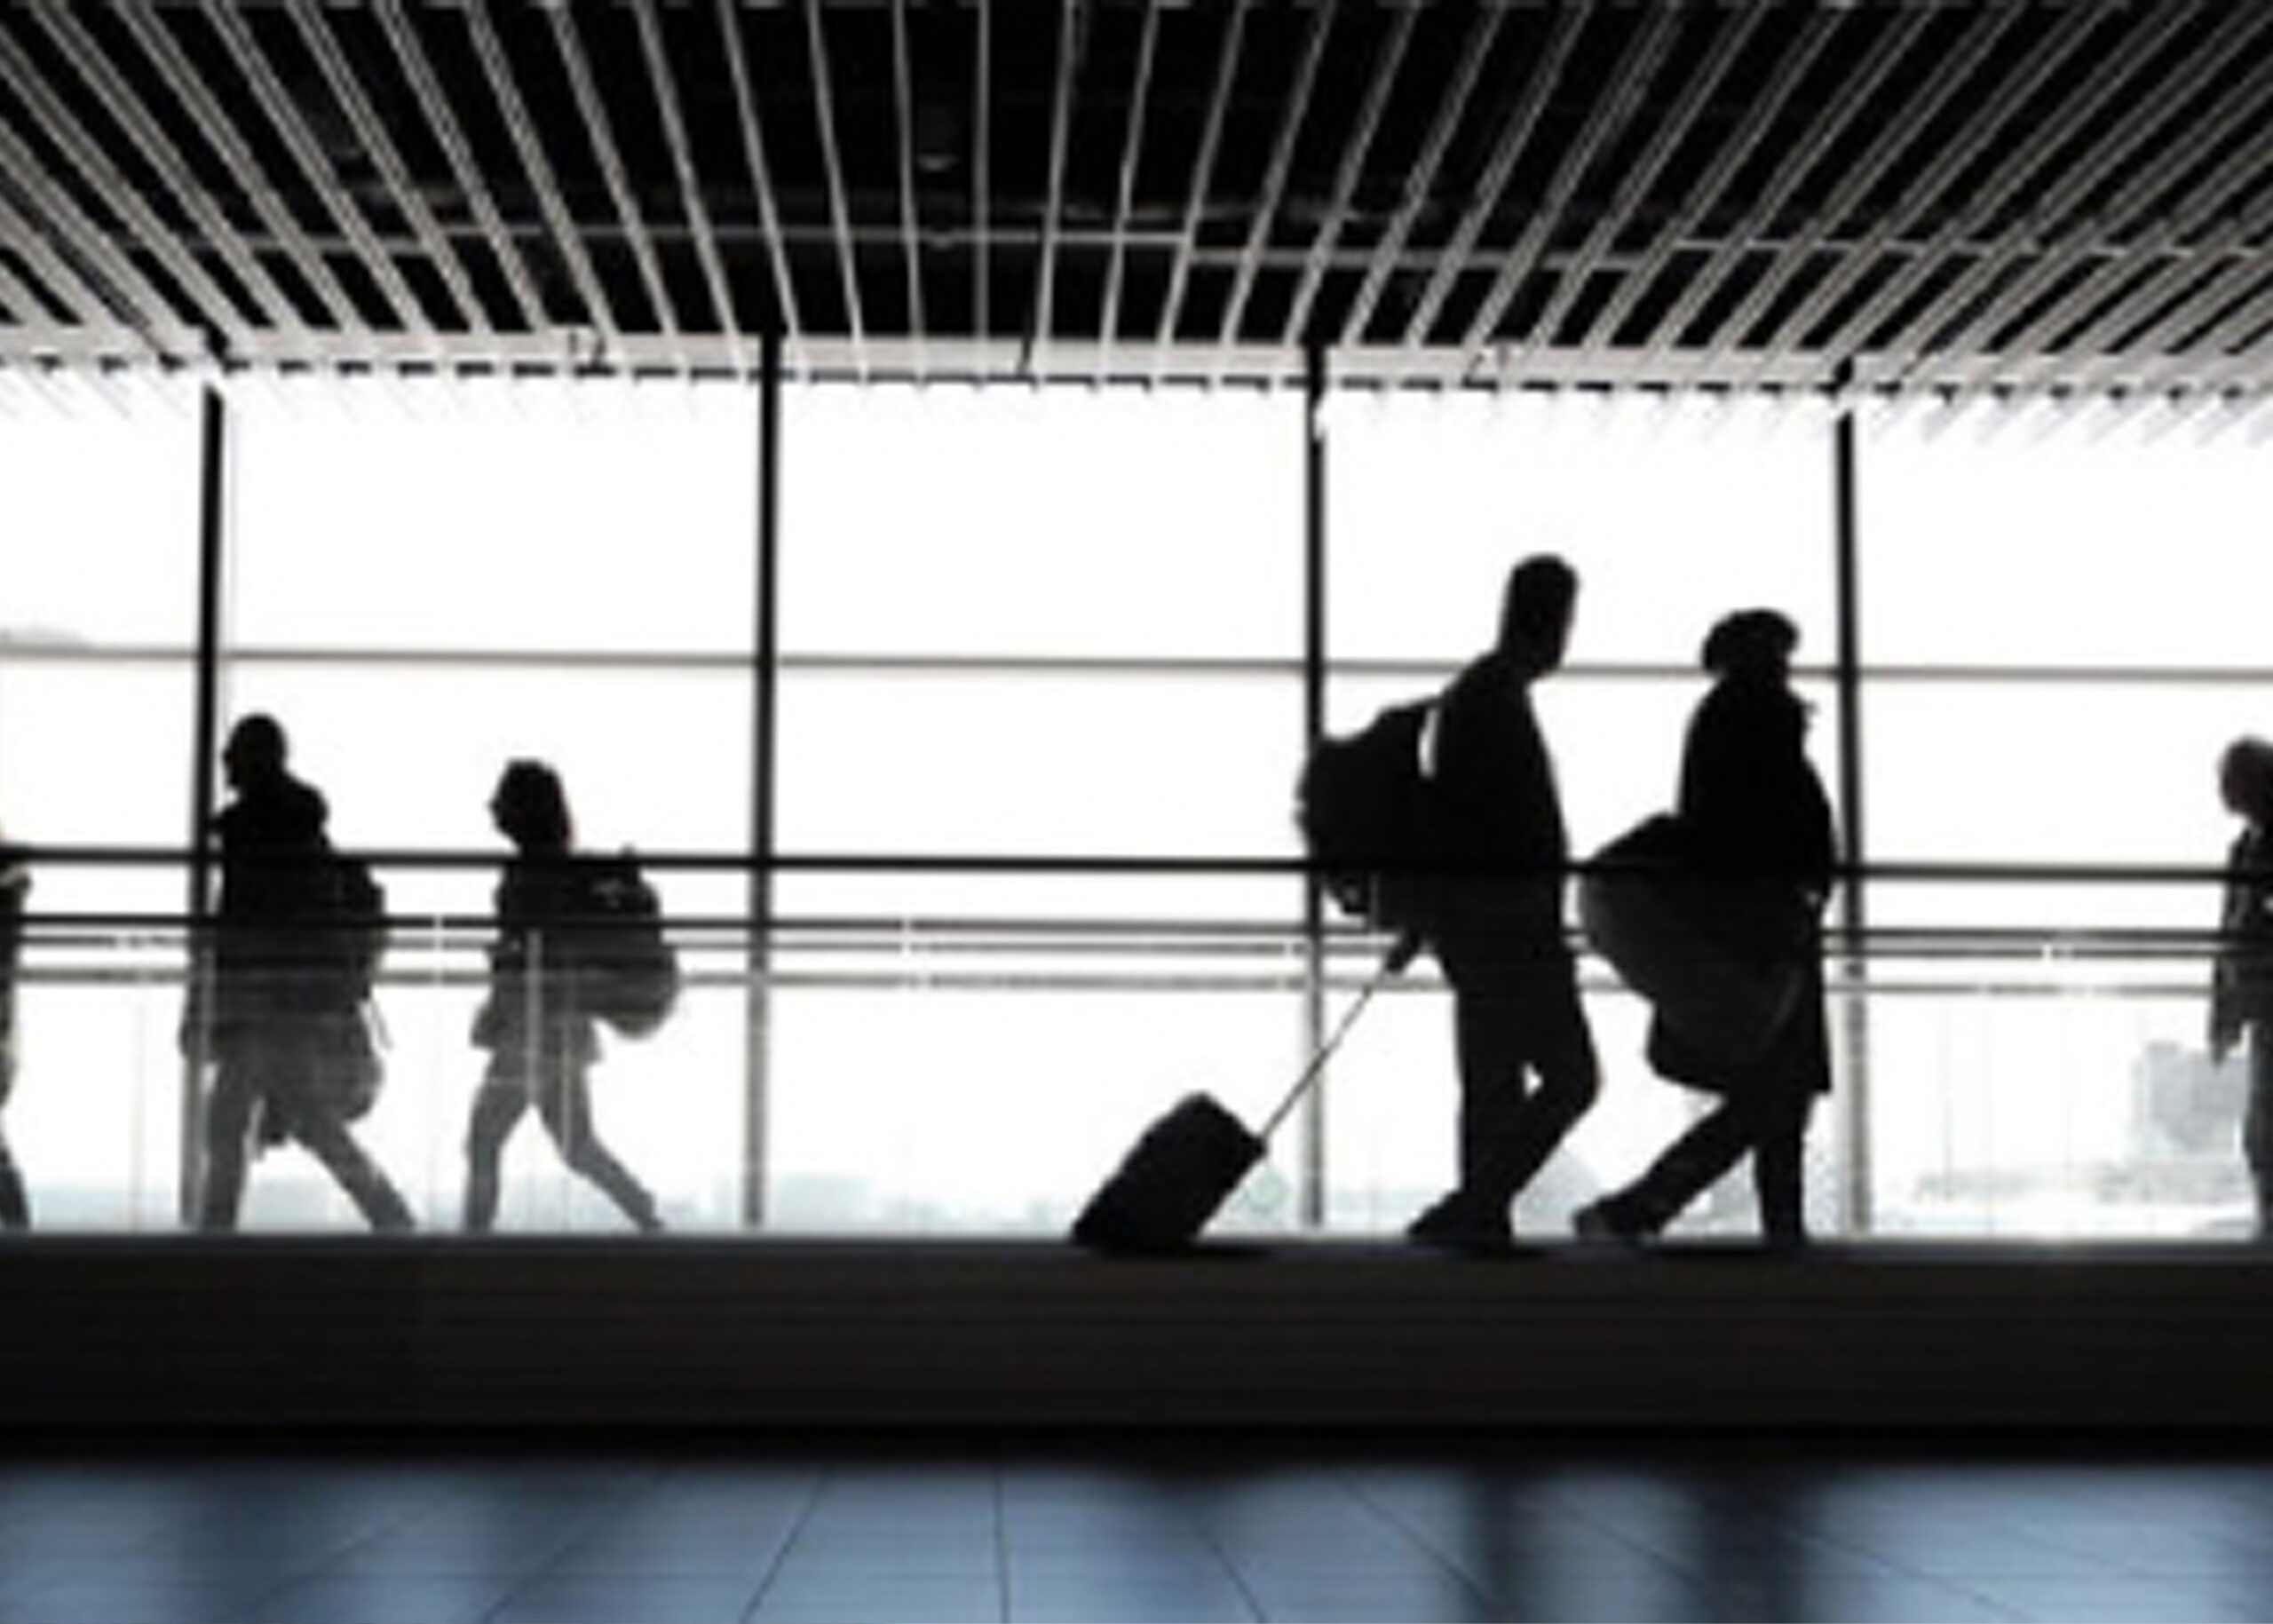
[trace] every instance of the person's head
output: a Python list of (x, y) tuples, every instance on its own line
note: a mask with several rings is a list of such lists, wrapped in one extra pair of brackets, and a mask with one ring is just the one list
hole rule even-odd
[(2256, 824), (2273, 826), (2273, 744), (2253, 734), (2237, 739), (2225, 749), (2220, 759), (2219, 778), (2222, 799), (2229, 811)]
[(1706, 671), (1717, 677), (1735, 676), (1767, 677), (1779, 679), (1788, 675), (1790, 658), (1800, 638), (1797, 628), (1788, 618), (1773, 609), (1752, 608), (1727, 614), (1712, 625), (1699, 650), (1699, 663)]
[(490, 810), (495, 827), (520, 849), (566, 850), (572, 843), (573, 830), (564, 789), (558, 773), (547, 764), (529, 759), (514, 759), (506, 765), (490, 801)]
[(265, 713), (255, 713), (243, 717), (234, 725), (223, 749), (223, 761), (228, 782), (234, 788), (242, 789), (258, 783), (272, 782), (283, 774), (288, 755), (287, 738), (279, 722)]
[(1525, 558), (1511, 569), (1504, 590), (1497, 647), (1526, 671), (1536, 674), (1552, 670), (1562, 662), (1571, 631), (1578, 583), (1576, 574), (1569, 564), (1557, 556), (1543, 554)]

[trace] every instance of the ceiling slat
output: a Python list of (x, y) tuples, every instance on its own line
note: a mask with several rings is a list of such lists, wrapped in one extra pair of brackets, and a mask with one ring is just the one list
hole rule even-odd
[[(2113, 337), (2142, 322), (2185, 281), (2198, 274), (2204, 259), (2243, 242), (2246, 233), (2230, 229), (2229, 210), (2243, 204), (2264, 176), (2264, 129), (2267, 113), (2273, 112), (2273, 54), (2264, 54), (2254, 71), (2216, 107), (2198, 113), (2186, 133), (2140, 162), (2110, 154), (2107, 170), (2133, 176), (2097, 213), (2117, 222), (2137, 249), (2116, 260), (2096, 257), (2073, 235), (2055, 240), (2001, 302), (2017, 313), (2075, 270), (2083, 273), (2016, 328), (1988, 328), (1996, 339), (1996, 384), (2000, 392), (2033, 387), (2049, 374), (2051, 341), (2061, 338), (2125, 278), (2133, 278), (2126, 296), (2093, 323), (2099, 337)], [(2208, 176), (2193, 183), (2193, 199), (2173, 214), (2158, 206), (2169, 181), (2226, 142), (2245, 138)], [(1988, 356), (1969, 382), (1975, 390), (1990, 377)], [(2142, 132), (2142, 140), (2150, 144), (2158, 132)], [(2085, 349), (2085, 341), (2066, 338), (2066, 344)]]
[[(170, 190), (172, 201), (194, 222), (213, 251), (228, 265), (268, 328), (297, 337), (305, 355), (315, 357), (291, 303), (186, 169), (178, 152), (131, 87), (67, 6), (29, 10), (134, 145), (136, 151)], [(249, 335), (243, 322), (236, 319), (225, 292), (211, 284), (183, 244), (177, 243), (123, 177), (110, 182), (115, 204), (130, 211), (154, 251), (192, 289), (202, 289), (207, 300), (228, 316), (216, 319), (218, 336), (233, 349), (242, 347)], [(51, 124), (61, 127), (72, 122), (37, 83), (36, 72), (12, 39), (0, 33), (7, 67), (22, 92)]]
[(925, 371), (922, 352), (927, 327), (923, 292), (923, 243), (916, 174), (917, 108), (915, 90), (915, 64), (909, 35), (908, 0), (891, 0), (894, 107), (896, 111), (899, 202), (909, 328), (917, 349), (916, 369), (920, 378)]
[[(1619, 179), (1605, 205), (1596, 214), (1581, 245), (1558, 281), (1536, 324), (1540, 331), (1559, 333), (1588, 279), (1604, 265), (1613, 243), (1637, 229), (1636, 211), (1656, 186), (1675, 154), (1696, 134), (1702, 114), (1716, 96), (1724, 95), (1730, 73), (1770, 11), (1765, 6), (1740, 6), (1711, 14), (1715, 30), (1702, 61), (1691, 72), (1648, 135), (1643, 150)], [(1572, 342), (1584, 348), (1602, 325), (1602, 311), (1589, 317)], [(1632, 281), (1630, 274), (1616, 283), (1621, 291)]]
[(1434, 328), (1441, 308), (1459, 278), (1473, 266), (1478, 241), (1490, 220), (1500, 212), (1519, 155), (1531, 142), (1587, 18), (1585, 11), (1569, 7), (1554, 15), (1548, 42), (1532, 67), (1524, 89), (1504, 122), (1493, 150), (1435, 269), (1430, 276), (1408, 322), (1401, 346), (1410, 357), (1419, 350), (1423, 337)]
[(622, 351), (623, 333), (566, 202), (555, 172), (509, 59), (485, 8), (476, 4), (465, 10), (470, 37), (484, 82), (503, 118), (519, 164), (535, 198), (551, 247), (567, 273), (590, 326), (602, 345), (599, 356), (572, 354), (567, 358), (574, 366), (590, 365)]
[(1211, 189), (1220, 145), (1239, 61), (1251, 0), (1235, 0), (1224, 28), (1205, 123), (1189, 182), (1168, 286), (1156, 328), (1151, 376), (1157, 380), (1166, 370), (1167, 352), (1178, 328), (1200, 221)]
[(381, 298), (388, 305), (391, 325), (400, 330), (430, 337), (432, 330), (416, 296), (404, 281), (392, 256), (376, 238), (345, 177), (335, 169), (253, 34), (244, 14), (225, 0), (202, 0), (202, 13), (227, 47), (237, 67), (252, 89), (265, 118), (301, 171), (300, 179), (322, 197), (324, 209), (353, 244)]
[(772, 176), (772, 166), (759, 118), (754, 88), (734, 0), (716, 0), (714, 12), (729, 73), (741, 148), (749, 175), (772, 272), (784, 345), (803, 368), (803, 334), (798, 297), (787, 252), (785, 230)]
[(481, 167), (405, 11), (403, 0), (376, 0), (373, 9), (416, 99), (443, 150), (457, 187), (471, 210), (513, 298), (521, 329), (539, 332), (546, 326), (543, 299), (512, 238)]
[[(1586, 122), (1557, 164), (1544, 190), (1542, 205), (1532, 212), (1484, 300), (1469, 322), (1460, 345), (1464, 371), (1477, 363), (1513, 299), (1539, 265), (1544, 246), (1559, 224), (1580, 181), (1596, 162), (1603, 145), (1632, 113), (1670, 44), (1677, 12), (1674, 7), (1645, 8), (1642, 21), (1632, 29), (1610, 78), (1611, 92), (1596, 99)], [(1534, 346), (1527, 341), (1517, 348), (1517, 359)]]
[[(1998, 170), (1970, 184), (1967, 196), (1947, 210), (1940, 225), (1915, 245), (1882, 244), (1905, 255), (1902, 264), (1847, 319), (1847, 336), (1834, 346), (1831, 374), (1861, 379), (1865, 346), (1872, 345), (1884, 322), (1911, 301), (1934, 276), (1948, 273), (1952, 265), (1977, 251), (1984, 226), (2017, 205), (2030, 165), (2009, 153)], [(1984, 138), (2078, 52), (2089, 49), (2092, 34), (2107, 14), (2095, 7), (2078, 7), (2066, 13), (2062, 27), (2046, 39), (2000, 95), (1984, 99), (1965, 131)], [(2108, 61), (2103, 60), (2042, 127), (2045, 142), (2065, 141), (2097, 115), (2111, 86)], [(1973, 144), (1962, 139), (1953, 141), (1914, 190), (1921, 210), (1944, 203), (1943, 193), (1976, 156)], [(1826, 281), (1843, 289), (1855, 273), (1844, 265)], [(2161, 26), (2175, 28), (2184, 17), (2176, 6), (2166, 9)], [(1805, 322), (1794, 322), (1794, 330), (1805, 334)]]
[(829, 219), (835, 233), (840, 286), (844, 305), (847, 330), (861, 376), (866, 378), (866, 328), (858, 265), (851, 233), (849, 203), (840, 154), (830, 69), (824, 23), (826, 10), (820, 0), (806, 0), (805, 20), (816, 119), (824, 166)]
[(234, 116), (223, 106), (219, 95), (207, 85), (163, 22), (140, 6), (123, 6), (115, 13), (195, 123), (199, 138), (208, 143), (227, 169), (241, 197), (305, 282), (331, 332), (350, 333), (359, 326), (352, 302), (329, 264), (311, 248), (298, 225), (283, 207), (275, 186), (255, 157)]
[(544, 13), (582, 123), (585, 139), (592, 150), (614, 211), (626, 234), (642, 285), (659, 327), (682, 375), (691, 374), (695, 368), (681, 340), (681, 322), (665, 281), (638, 195), (623, 162), (603, 99), (596, 83), (572, 9), (564, 6), (548, 9)]
[[(1594, 322), (1601, 339), (1584, 347), (1590, 359), (1604, 360), (1606, 346), (1615, 342), (1640, 300), (1658, 285), (1675, 253), (1697, 241), (1703, 223), (1742, 169), (1754, 159), (1769, 129), (1784, 115), (1801, 83), (1814, 71), (1841, 22), (1841, 13), (1827, 9), (1810, 9), (1802, 19), (1798, 38), (1777, 59), (1766, 84), (1746, 102), (1740, 118), (1714, 154), (1704, 173), (1690, 188), (1680, 214), (1656, 234), (1642, 261), (1615, 288)], [(1667, 314), (1658, 319), (1650, 349), (1656, 365), (1666, 366), (1667, 353), (1702, 303), (1705, 278), (1693, 277)], [(1736, 250), (1724, 240), (1710, 250), (1714, 258)], [(1757, 16), (1769, 10), (1750, 8)]]
[(378, 115), (374, 111), (323, 18), (309, 0), (285, 0), (285, 8), (314, 59), (335, 100), (345, 114), (359, 143), (378, 172), (397, 212), (409, 224), (423, 253), (457, 305), (460, 320), (448, 324), (480, 333), (488, 326), (480, 302), (453, 248), (449, 245)]
[(1486, 6), (1475, 16), (1462, 45), (1453, 83), (1439, 94), (1435, 115), (1418, 155), (1406, 170), (1398, 204), (1378, 244), (1366, 274), (1342, 319), (1339, 344), (1343, 349), (1362, 346), (1372, 315), (1418, 220), (1434, 201), (1433, 182), (1469, 107), (1506, 14), (1501, 6)]
[(649, 83), (669, 154), (674, 176), (717, 327), (733, 359), (735, 372), (747, 377), (754, 371), (754, 363), (735, 307), (689, 139), (677, 76), (672, 70), (653, 0), (638, 0), (632, 10)]
[(1420, 14), (1419, 7), (1399, 7), (1391, 12), (1388, 35), (1375, 56), (1365, 96), (1338, 162), (1333, 191), (1323, 210), (1321, 226), (1311, 244), (1292, 299), (1282, 335), (1282, 348), (1291, 351), (1308, 341), (1311, 309), (1351, 212), (1352, 203), (1406, 59)]
[[(1937, 323), (1902, 347), (1903, 366), (1894, 377), (1900, 384), (1921, 383), (1921, 368), (1944, 333), (1956, 331), (1969, 344), (1986, 341), (2051, 285), (2050, 275), (2037, 273), (2056, 261), (2062, 273), (2077, 262), (2055, 243), (2048, 257), (2041, 244), (2047, 235), (2084, 226), (2092, 234), (2073, 242), (2095, 241), (2098, 221), (2083, 222), (2073, 218), (2092, 192), (2140, 163), (2153, 167), (2157, 155), (2142, 147), (2165, 114), (2152, 103), (2120, 98), (2133, 64), (2128, 51), (2103, 65), (2094, 99), (2114, 112), (2115, 124), (2103, 132), (2096, 123), (2087, 127), (2095, 133), (2088, 159), (2047, 185), (2039, 183), (2031, 189), (2031, 218), (2025, 227), (2016, 227), (1996, 252), (1976, 262), (1947, 289), (1946, 309), (1972, 314)], [(2237, 8), (2228, 15), (2215, 56), (2197, 52), (2181, 71), (2190, 95), (2200, 91), (2237, 44), (2255, 28), (2260, 16), (2252, 8)], [(1994, 368), (1993, 360), (1977, 374), (1972, 367), (1935, 368), (1936, 385), (1968, 386)], [(2237, 29), (2236, 18), (2249, 25)]]
[(1101, 301), (1099, 338), (1094, 378), (1100, 382), (1111, 375), (1113, 354), (1121, 326), (1121, 310), (1130, 221), (1152, 91), (1160, 16), (1160, 0), (1145, 0), (1122, 138), (1105, 283)]
[(1210, 384), (1220, 384), (1224, 374), (1224, 361), (1239, 330), (1264, 250), (1279, 218), (1292, 164), (1336, 14), (1336, 0), (1319, 0), (1311, 12), (1288, 94), (1279, 111), (1279, 123), (1246, 240), (1240, 248), (1232, 288), (1218, 324), (1216, 351), (1208, 373)]
[(1065, 181), (1074, 86), (1079, 67), (1081, 13), (1073, 0), (1060, 0), (1057, 49), (1049, 108), (1046, 190), (1041, 221), (1041, 234), (1033, 314), (1026, 339), (1024, 369), (1040, 376), (1047, 374), (1046, 355), (1054, 333), (1054, 299), (1060, 219), (1064, 203)]
[[(90, 318), (99, 313), (135, 332), (153, 356), (165, 360), (194, 360), (203, 353), (204, 336), (178, 317), (160, 291), (115, 247), (106, 232), (46, 170), (5, 122), (0, 119), (0, 170), (13, 178), (0, 184), (0, 237), (60, 291), (73, 292)], [(20, 187), (21, 203), (9, 194)]]
[[(1712, 381), (1690, 349), (1663, 353), (1663, 337), (1682, 340), (1698, 315), (1729, 295), (1754, 242), (1786, 213), (1794, 194), (1832, 145), (1857, 118), (1937, 15), (1933, 8), (1920, 7), (1889, 12), (1847, 12), (1840, 14), (1846, 31), (1881, 28), (1875, 38), (1865, 38), (1826, 115), (1774, 161), (1775, 167), (1746, 211), (1749, 230), (1733, 233), (1691, 278), (1658, 327), (1663, 358), (1707, 384)], [(1706, 338), (1708, 345), (1727, 324), (1724, 321)]]

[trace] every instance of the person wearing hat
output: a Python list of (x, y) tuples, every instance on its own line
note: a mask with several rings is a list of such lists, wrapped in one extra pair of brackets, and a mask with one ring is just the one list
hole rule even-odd
[(1700, 649), (1700, 665), (1715, 679), (1689, 723), (1682, 764), (1677, 813), (1692, 860), (1705, 872), (1744, 882), (1741, 894), (1758, 902), (1725, 923), (1738, 937), (1731, 951), (1797, 962), (1799, 995), (1762, 1050), (1739, 1061), (1705, 1053), (1656, 1018), (1651, 1024), (1647, 1052), (1653, 1068), (1675, 1081), (1716, 1094), (1717, 1104), (1670, 1145), (1638, 1179), (1574, 1214), (1574, 1227), (1583, 1239), (1643, 1240), (1659, 1233), (1692, 1200), (1749, 1153), (1764, 1237), (1776, 1245), (1804, 1242), (1802, 1145), (1814, 1099), (1831, 1087), (1818, 923), (1836, 865), (1836, 837), (1829, 802), (1804, 749), (1810, 709), (1789, 686), (1789, 665), (1799, 636), (1794, 622), (1772, 609), (1747, 609), (1715, 623)]
[(2219, 786), (2222, 804), (2243, 823), (2227, 852), (2219, 947), (2214, 968), (2208, 1035), (2211, 1058), (2221, 1063), (2238, 1048), (2246, 1052), (2249, 1079), (2241, 1143), (2255, 1197), (2258, 1239), (2273, 1240), (2273, 743), (2252, 734), (2233, 740), (2219, 757)]

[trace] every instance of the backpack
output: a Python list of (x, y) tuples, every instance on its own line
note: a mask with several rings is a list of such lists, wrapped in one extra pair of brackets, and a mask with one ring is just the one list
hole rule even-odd
[(628, 854), (613, 857), (582, 859), (579, 917), (566, 928), (564, 951), (577, 970), (582, 1008), (621, 1034), (637, 1039), (654, 1033), (674, 1009), (683, 981), (677, 955), (663, 933), (659, 895)]
[(1295, 817), (1310, 858), (1326, 891), (1344, 912), (1382, 929), (1408, 931), (1425, 925), (1430, 891), (1428, 875), (1422, 870), (1437, 851), (1434, 785), (1423, 760), (1435, 707), (1433, 699), (1389, 706), (1357, 733), (1327, 737), (1314, 748), (1298, 779)]
[(331, 955), (360, 1003), (370, 996), (387, 944), (386, 895), (365, 860), (349, 853), (329, 852), (323, 877)]

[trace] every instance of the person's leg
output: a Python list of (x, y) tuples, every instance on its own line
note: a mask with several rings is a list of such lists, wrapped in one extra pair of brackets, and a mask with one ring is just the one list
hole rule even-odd
[(1461, 1246), (1504, 1244), (1513, 1234), (1505, 1200), (1490, 1200), (1493, 1168), (1506, 1157), (1502, 1148), (1518, 1123), (1524, 1102), (1524, 1068), (1517, 1012), (1498, 964), (1440, 947), (1439, 958), (1452, 989), (1454, 1050), (1460, 1097), (1457, 1122), (1458, 1180), (1454, 1187), (1416, 1217), (1406, 1232), (1415, 1240)]
[(247, 1173), (252, 1119), (262, 1097), (262, 1069), (249, 1055), (224, 1058), (216, 1067), (214, 1082), (206, 1103), (204, 1130), (205, 1165), (199, 1201), (198, 1228), (213, 1232), (234, 1229)]
[(2273, 1036), (2261, 1023), (2252, 1021), (2248, 1026), (2246, 1038), (2249, 1082), (2243, 1131), (2243, 1150), (2255, 1194), (2258, 1230), (2261, 1238), (2273, 1239)]
[(1581, 1209), (1573, 1220), (1581, 1236), (1605, 1236), (1632, 1239), (1654, 1235), (1666, 1226), (1696, 1195), (1726, 1173), (1756, 1141), (1758, 1116), (1755, 1105), (1739, 1097), (1727, 1097), (1691, 1125), (1634, 1182)]
[(566, 1064), (538, 1099), (538, 1112), (569, 1168), (604, 1192), (638, 1229), (650, 1232), (662, 1228), (654, 1197), (598, 1139), (593, 1126), (587, 1073), (582, 1066)]
[(288, 1122), (293, 1137), (312, 1153), (353, 1200), (368, 1224), (376, 1231), (400, 1231), (415, 1228), (415, 1216), (384, 1171), (364, 1149), (335, 1108), (304, 1097), (292, 1102)]
[(1805, 1136), (1815, 1097), (1810, 1090), (1794, 1089), (1762, 1101), (1757, 1122), (1753, 1171), (1763, 1239), (1775, 1245), (1798, 1245), (1807, 1240), (1804, 1209)]
[(1576, 986), (1574, 964), (1558, 947), (1525, 965), (1511, 1005), (1518, 1058), (1514, 1064), (1518, 1078), (1525, 1063), (1537, 1074), (1538, 1085), (1520, 1097), (1514, 1121), (1484, 1153), (1483, 1163), (1471, 1176), (1482, 1201), (1503, 1211), (1529, 1183), (1599, 1096), (1599, 1065)]
[(493, 1067), (476, 1094), (470, 1119), (466, 1143), (467, 1173), (463, 1214), (463, 1228), (471, 1232), (486, 1232), (493, 1227), (500, 1193), (500, 1171), (503, 1147), (527, 1105), (527, 1093), (499, 1067)]
[(31, 1221), (28, 1193), (19, 1168), (4, 1139), (0, 1139), (0, 1229), (20, 1231), (29, 1229)]

